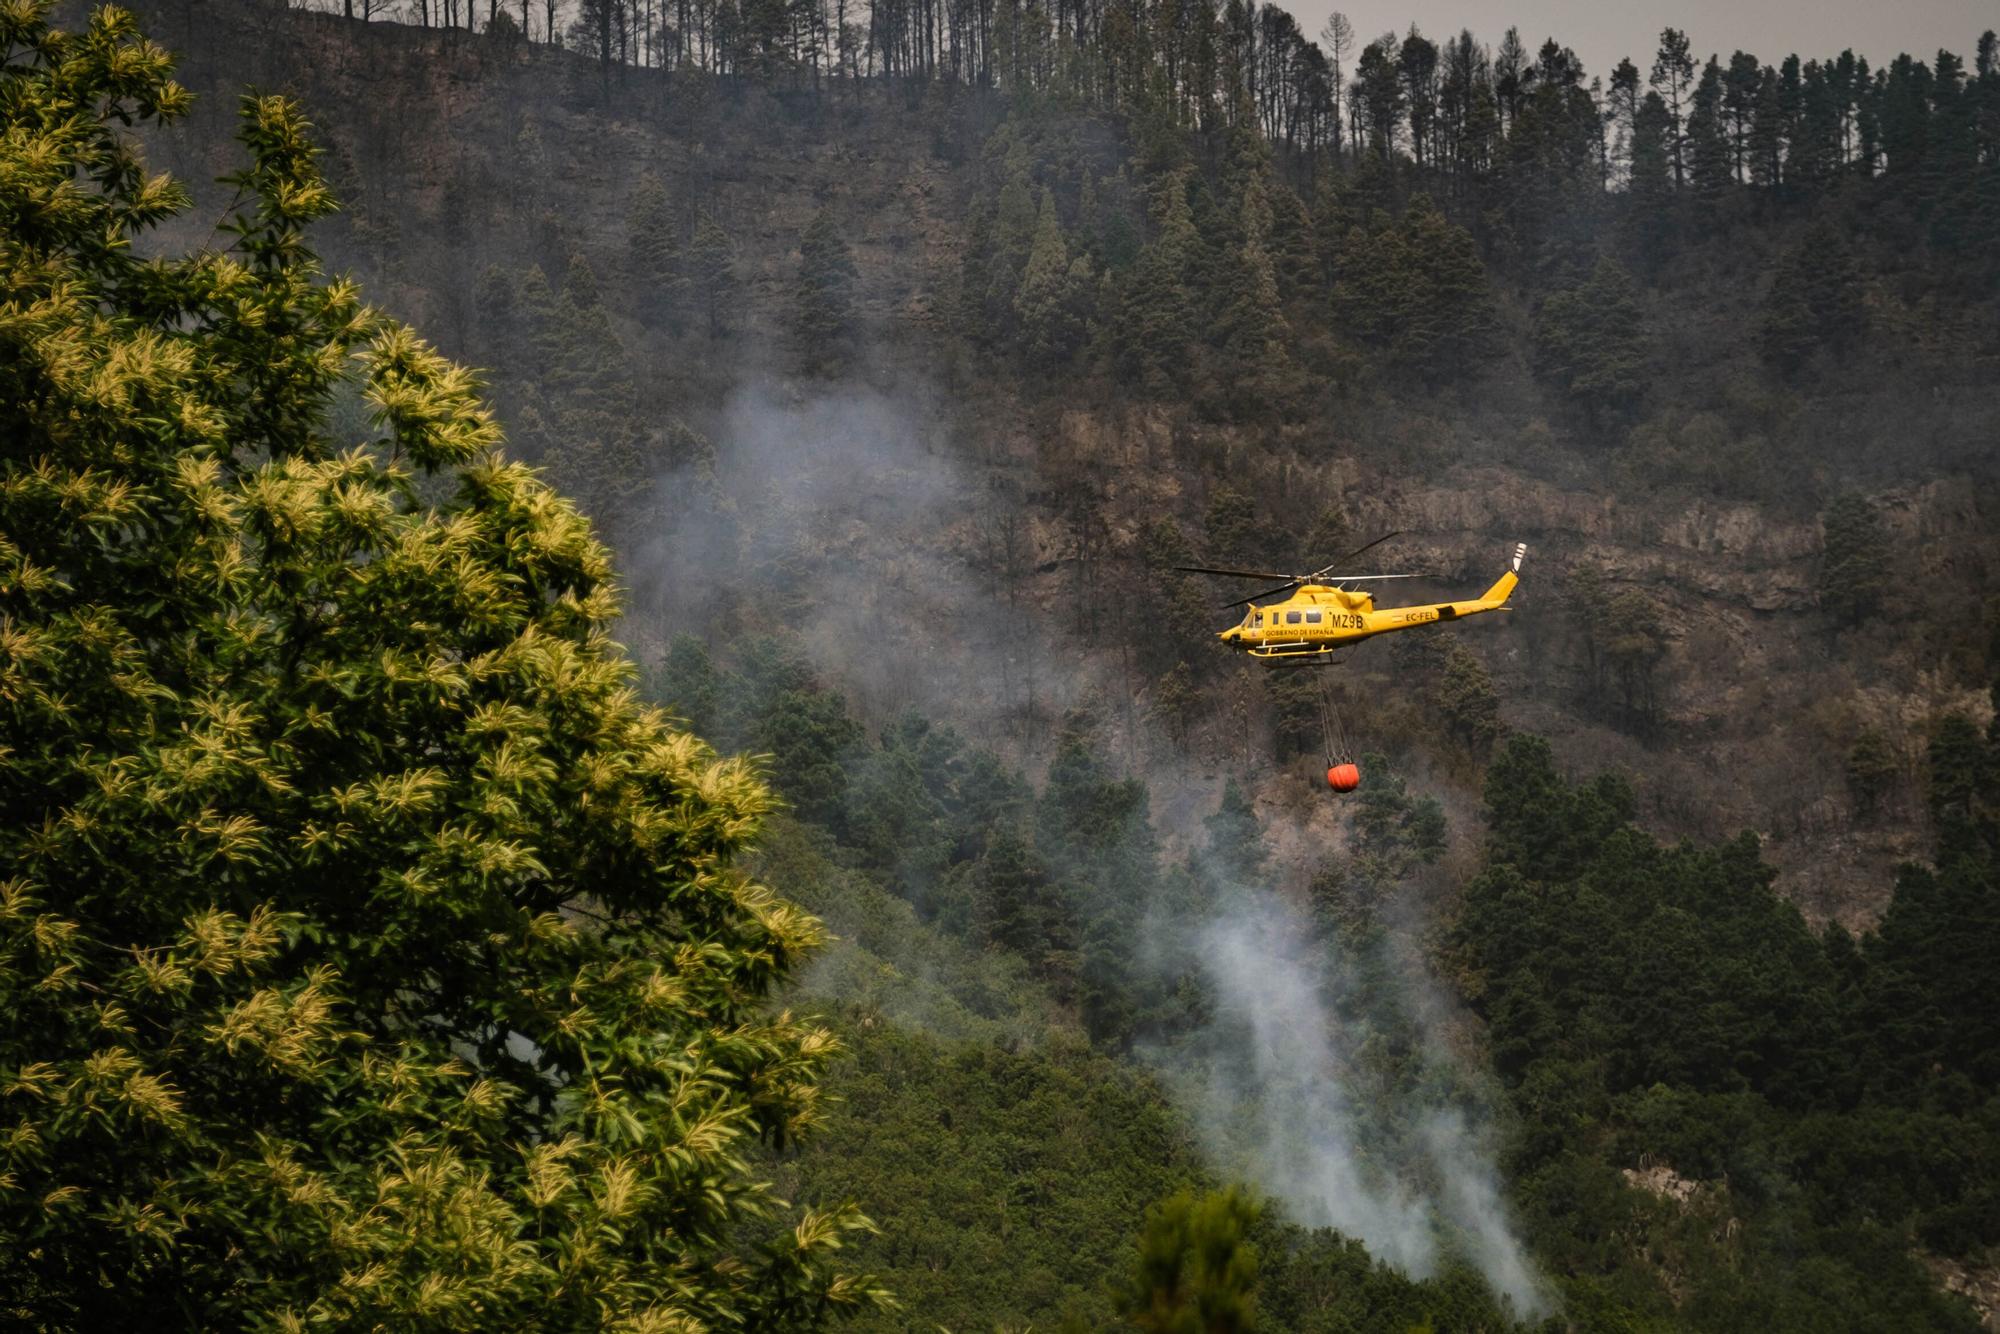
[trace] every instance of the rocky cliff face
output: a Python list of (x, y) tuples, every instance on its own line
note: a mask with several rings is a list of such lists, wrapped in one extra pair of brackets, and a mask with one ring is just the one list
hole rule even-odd
[[(1887, 897), (1892, 865), (1924, 848), (1918, 775), (1927, 728), (1945, 711), (1987, 715), (1979, 669), (1996, 566), (1993, 488), (1978, 470), (1873, 487), (1896, 547), (1888, 614), (1857, 630), (1835, 631), (1817, 607), (1821, 538), (1813, 496), (1734, 497), (1716, 484), (1663, 485), (1616, 458), (1550, 448), (1519, 362), (1495, 372), (1502, 390), (1453, 424), (1454, 405), (1332, 399), (1327, 423), (1255, 432), (1202, 423), (1183, 407), (1054, 397), (1034, 376), (967, 351), (947, 331), (974, 155), (996, 107), (967, 93), (911, 105), (881, 89), (829, 107), (801, 92), (598, 69), (588, 59), (471, 36), (362, 24), (217, 0), (150, 0), (139, 7), (155, 35), (183, 53), (182, 77), (202, 98), (194, 118), (155, 146), (153, 160), (197, 186), (201, 206), (166, 239), (203, 244), (227, 199), (210, 181), (230, 168), (233, 101), (243, 85), (291, 92), (305, 102), (329, 146), (329, 172), (351, 207), (322, 240), (332, 261), (453, 353), (479, 363), (495, 345), (472, 296), (491, 265), (558, 273), (571, 251), (591, 259), (647, 408), (689, 419), (731, 449), (732, 406), (750, 384), (794, 405), (826, 396), (792, 380), (781, 333), (806, 223), (828, 207), (854, 247), (873, 354), (855, 374), (917, 440), (911, 468), (932, 470), (921, 505), (863, 507), (876, 482), (865, 461), (838, 487), (803, 493), (821, 555), (874, 563), (883, 580), (856, 591), (883, 642), (927, 646), (863, 701), (884, 709), (984, 641), (933, 634), (926, 596), (996, 598), (1032, 618), (1066, 663), (1041, 665), (1042, 681), (1068, 671), (1115, 717), (1143, 714), (1147, 681), (1130, 673), (1130, 638), (1160, 631), (1129, 622), (1072, 624), (1079, 587), (1134, 588), (1133, 541), (1145, 520), (1170, 513), (1198, 535), (1201, 509), (1217, 484), (1340, 502), (1356, 532), (1406, 531), (1396, 567), (1437, 572), (1443, 586), (1485, 587), (1515, 539), (1531, 544), (1530, 566), (1512, 618), (1462, 632), (1493, 672), (1507, 723), (1549, 733), (1572, 764), (1629, 770), (1656, 825), (1705, 838), (1745, 827), (1761, 831), (1784, 887), (1809, 914), (1865, 923)], [(727, 343), (643, 326), (628, 300), (627, 212), (644, 174), (660, 178), (676, 208), (703, 208), (730, 233), (744, 286)], [(1462, 830), (1476, 808), (1476, 766), (1452, 752), (1429, 717), (1430, 678), (1386, 644), (1356, 654), (1345, 689), (1367, 743), (1396, 752), (1450, 797)], [(1246, 680), (1206, 699), (1214, 718), (1194, 742), (1194, 770), (1266, 772), (1261, 799), (1297, 808), (1324, 797), (1245, 739), (1268, 715), (1260, 685)], [(1600, 590), (1639, 589), (1654, 617), (1616, 682), (1579, 581), (1587, 570)], [(1885, 733), (1903, 766), (1865, 818), (1843, 774), (1846, 750), (1864, 727)], [(993, 567), (997, 510), (1019, 529), (1019, 576), (1003, 591)], [(1087, 476), (1102, 527), (1080, 542), (1064, 489)], [(629, 562), (643, 609), (649, 575), (641, 541)], [(979, 690), (933, 695), (976, 714)], [(671, 626), (637, 623), (632, 638), (644, 646)], [(1164, 783), (1165, 804), (1192, 802)]]

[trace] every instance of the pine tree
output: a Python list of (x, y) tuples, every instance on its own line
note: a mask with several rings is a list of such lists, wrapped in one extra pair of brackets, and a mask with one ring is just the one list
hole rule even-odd
[(1643, 395), (1649, 378), (1651, 341), (1636, 285), (1615, 259), (1601, 257), (1584, 283), (1549, 296), (1535, 322), (1535, 365), (1537, 372), (1585, 407), (1594, 421), (1631, 412)]
[(1249, 800), (1233, 776), (1225, 782), (1217, 810), (1204, 821), (1205, 855), (1212, 873), (1230, 877), (1243, 884), (1253, 884), (1262, 873), (1268, 854), (1261, 825)]
[(642, 176), (631, 205), (627, 227), (631, 269), (636, 286), (637, 308), (649, 319), (658, 320), (668, 317), (678, 304), (681, 277), (678, 227), (664, 185), (649, 171)]
[(1271, 221), (1266, 245), (1281, 300), (1289, 307), (1317, 301), (1324, 293), (1323, 271), (1312, 217), (1304, 202), (1293, 189), (1279, 181), (1268, 192)]
[(801, 242), (801, 264), (795, 289), (794, 334), (807, 369), (824, 374), (842, 364), (849, 354), (855, 319), (853, 294), (856, 272), (852, 256), (828, 209), (822, 207), (809, 226)]
[(1819, 603), (1838, 624), (1853, 626), (1875, 612), (1888, 586), (1888, 541), (1876, 510), (1863, 495), (1848, 492), (1836, 498), (1822, 517), (1823, 557), (1818, 583)]
[(1333, 173), (1322, 173), (1316, 188), (1311, 213), (1311, 224), (1315, 258), (1318, 264), (1318, 284), (1330, 288), (1341, 268), (1341, 248), (1350, 232), (1360, 225), (1363, 220), (1355, 216)]
[(1656, 708), (1656, 670), (1666, 651), (1665, 631), (1658, 607), (1642, 589), (1626, 587), (1610, 595), (1603, 604), (1593, 630), (1602, 660), (1619, 687), (1622, 714), (1629, 723), (1650, 723)]
[(1640, 101), (1635, 112), (1629, 186), (1631, 206), (1626, 215), (1629, 247), (1645, 270), (1652, 271), (1665, 257), (1670, 229), (1672, 183), (1669, 145), (1670, 119), (1666, 105), (1657, 93), (1648, 92)]
[(1824, 222), (1810, 227), (1780, 263), (1766, 298), (1759, 336), (1763, 358), (1781, 372), (1797, 374), (1823, 349), (1839, 353), (1854, 344), (1866, 330), (1868, 319), (1860, 267), (1840, 232)]
[(1403, 276), (1410, 266), (1404, 242), (1387, 213), (1377, 211), (1365, 228), (1358, 224), (1351, 228), (1339, 249), (1333, 273), (1332, 305), (1338, 326), (1344, 335), (1363, 346), (1385, 347), (1394, 334), (1394, 325), (1403, 296)]
[(1651, 90), (1661, 98), (1667, 114), (1666, 144), (1674, 185), (1678, 189), (1687, 183), (1687, 165), (1685, 144), (1689, 89), (1694, 79), (1695, 69), (1689, 38), (1684, 31), (1668, 27), (1662, 31), (1650, 80)]
[(1470, 233), (1448, 220), (1424, 194), (1412, 199), (1402, 222), (1404, 271), (1398, 275), (1399, 297), (1390, 344), (1391, 360), (1431, 380), (1464, 376), (1498, 351), (1498, 325), (1487, 277)]
[(512, 273), (499, 264), (491, 264), (483, 271), (474, 291), (474, 311), (478, 324), (477, 346), (494, 361), (517, 365), (526, 345), (516, 313), (516, 285)]
[(1232, 1190), (1197, 1197), (1184, 1191), (1149, 1210), (1141, 1236), (1134, 1271), (1116, 1290), (1117, 1309), (1131, 1327), (1152, 1334), (1245, 1334), (1254, 1329), (1258, 1260), (1250, 1236), (1258, 1221), (1258, 1209), (1242, 1193)]
[(1767, 66), (1761, 72), (1748, 144), (1750, 178), (1755, 185), (1775, 190), (1783, 184), (1783, 166), (1789, 129), (1786, 118), (1779, 75), (1775, 69)]
[(1477, 758), (1484, 758), (1504, 729), (1499, 717), (1498, 697), (1484, 663), (1462, 644), (1454, 640), (1448, 648), (1441, 678), (1434, 692), (1434, 703), (1453, 736)]
[(993, 240), (990, 214), (980, 201), (975, 200), (970, 209), (961, 251), (954, 316), (959, 333), (974, 345), (991, 345), (999, 332), (988, 306), (993, 284)]
[(1101, 201), (1095, 173), (1086, 168), (1081, 173), (1076, 221), (1077, 249), (1101, 267), (1104, 262), (1104, 234), (1105, 216)]
[(587, 514), (608, 527), (649, 520), (657, 480), (646, 454), (635, 389), (621, 343), (602, 304), (596, 274), (582, 253), (573, 253), (548, 331), (549, 360), (543, 377), (548, 393), (546, 428), (549, 439), (543, 460), (557, 484), (577, 501)]
[(1188, 202), (1186, 173), (1175, 173), (1158, 184), (1154, 194), (1155, 237), (1141, 251), (1127, 308), (1127, 360), (1148, 392), (1162, 393), (1185, 381), (1188, 370), (1188, 351), (1195, 332), (1195, 303), (1187, 281), (1195, 266), (1200, 243)]
[(991, 336), (1010, 340), (1015, 332), (1015, 298), (1037, 237), (1038, 221), (1036, 197), (1029, 175), (1025, 153), (1017, 150), (1009, 154), (1006, 178), (998, 194), (991, 229), (991, 243), (984, 308), (992, 324)]
[(1712, 56), (1704, 67), (1693, 95), (1687, 125), (1687, 166), (1692, 195), (1698, 207), (1711, 216), (1722, 204), (1733, 181), (1730, 147), (1724, 117), (1724, 84), (1722, 67)]
[(536, 385), (550, 383), (557, 376), (556, 363), (563, 350), (559, 321), (560, 305), (556, 293), (540, 265), (534, 263), (522, 276), (515, 290), (514, 312), (517, 323), (515, 335), (525, 350), (525, 361), (520, 364), (525, 379)]
[(1045, 189), (1032, 247), (1021, 276), (1021, 283), (1013, 304), (1019, 320), (1024, 353), (1032, 365), (1047, 367), (1063, 364), (1073, 355), (1082, 338), (1083, 328), (1077, 307), (1080, 295), (1052, 194)]
[(974, 922), (982, 941), (1014, 952), (1032, 964), (1040, 964), (1053, 942), (1055, 929), (1053, 891), (1048, 874), (1019, 830), (1010, 825), (995, 832), (976, 872)]
[(1219, 354), (1220, 398), (1223, 409), (1238, 420), (1252, 420), (1281, 413), (1297, 388), (1297, 377), (1286, 344), (1290, 331), (1281, 308), (1276, 273), (1266, 247), (1271, 218), (1261, 187), (1253, 181), (1245, 191), (1239, 233), (1243, 239), (1228, 268), (1229, 278), (1223, 289), (1226, 295), (1213, 335)]
[(1276, 563), (1278, 554), (1273, 548), (1281, 539), (1280, 531), (1266, 514), (1261, 513), (1254, 499), (1224, 483), (1212, 492), (1204, 511), (1204, 537), (1208, 559), (1266, 565)]
[(1940, 720), (1927, 746), (1928, 802), (1933, 822), (1939, 833), (1941, 851), (1970, 851), (1969, 835), (1980, 812), (1981, 798), (1990, 796), (1994, 775), (1994, 756), (1979, 728), (1961, 714), (1950, 714)]
[(1304, 557), (1301, 563), (1308, 566), (1317, 566), (1338, 558), (1355, 543), (1351, 540), (1352, 524), (1346, 509), (1339, 499), (1335, 498), (1322, 506), (1307, 531), (1302, 547)]
[(696, 305), (704, 314), (707, 334), (711, 337), (719, 336), (726, 327), (725, 314), (738, 294), (739, 282), (735, 272), (733, 247), (728, 236), (706, 211), (698, 212), (695, 228), (685, 258), (686, 283)]
[(1152, 712), (1163, 724), (1170, 739), (1177, 745), (1185, 745), (1200, 697), (1191, 668), (1184, 660), (1175, 663), (1154, 686)]
[[(181, 186), (144, 172), (128, 127), (151, 134), (190, 103), (127, 13), (104, 9), (81, 35), (51, 31), (41, 7), (0, 10), (0, 303), (0, 618), (6, 625), (0, 780), (11, 806), (0, 835), (0, 1046), (9, 1129), (0, 1151), (0, 1293), (46, 1328), (808, 1328), (874, 1294), (826, 1267), (854, 1213), (788, 1210), (745, 1167), (751, 1144), (784, 1145), (814, 1125), (831, 1035), (768, 1004), (821, 929), (735, 866), (772, 800), (759, 780), (638, 703), (611, 631), (619, 615), (608, 556), (571, 506), (503, 457), (472, 377), (320, 272), (303, 230), (333, 208), (298, 110), (278, 97), (246, 98), (231, 263), (177, 254), (142, 235), (189, 204)], [(335, 434), (328, 412), (337, 391), (372, 404), (370, 439)]]
[(1886, 788), (1895, 782), (1900, 770), (1896, 756), (1886, 737), (1878, 729), (1868, 728), (1859, 734), (1849, 751), (1843, 770), (1857, 811), (1865, 817), (1879, 811)]

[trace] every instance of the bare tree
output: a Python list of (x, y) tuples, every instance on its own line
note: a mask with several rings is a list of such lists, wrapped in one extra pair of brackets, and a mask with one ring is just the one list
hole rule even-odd
[(1342, 149), (1342, 107), (1346, 60), (1353, 47), (1355, 38), (1353, 23), (1343, 12), (1334, 11), (1329, 17), (1320, 34), (1320, 39), (1330, 53), (1331, 67), (1332, 121), (1332, 150), (1337, 159)]

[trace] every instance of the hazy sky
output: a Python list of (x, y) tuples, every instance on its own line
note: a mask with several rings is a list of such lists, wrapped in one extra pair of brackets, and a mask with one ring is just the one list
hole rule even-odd
[(1773, 64), (1792, 51), (1806, 58), (1830, 56), (1850, 47), (1875, 66), (1905, 50), (1928, 61), (1941, 46), (1961, 54), (1970, 66), (1979, 33), (2000, 27), (2000, 0), (1701, 0), (1386, 0), (1278, 0), (1313, 37), (1336, 8), (1350, 16), (1360, 40), (1368, 41), (1392, 29), (1402, 33), (1413, 22), (1435, 42), (1466, 27), (1489, 46), (1496, 43), (1509, 25), (1518, 26), (1531, 54), (1550, 35), (1577, 52), (1590, 76), (1605, 76), (1623, 55), (1648, 72), (1662, 26), (1687, 30), (1698, 60), (1742, 48)]

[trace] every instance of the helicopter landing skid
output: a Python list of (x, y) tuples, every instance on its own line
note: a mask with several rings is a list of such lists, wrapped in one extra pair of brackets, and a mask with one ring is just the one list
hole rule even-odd
[(1341, 665), (1345, 660), (1335, 657), (1331, 652), (1321, 654), (1286, 654), (1256, 655), (1270, 668), (1300, 669)]

